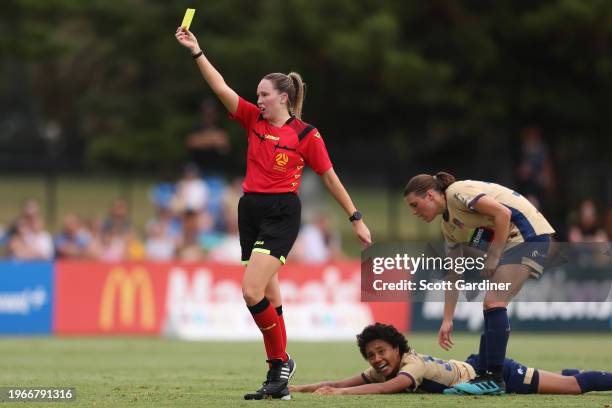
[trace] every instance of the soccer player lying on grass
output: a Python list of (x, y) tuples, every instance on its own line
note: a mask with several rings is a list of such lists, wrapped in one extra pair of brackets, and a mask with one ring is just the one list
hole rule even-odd
[[(394, 326), (377, 323), (365, 328), (356, 338), (362, 355), (371, 366), (362, 373), (350, 378), (338, 381), (330, 381), (313, 384), (289, 386), (291, 392), (312, 392), (325, 395), (338, 394), (350, 395), (367, 394), (385, 394), (405, 392), (419, 392), (453, 394), (463, 393), (452, 387), (456, 384), (463, 383), (476, 377), (476, 373), (482, 362), (480, 355), (471, 354), (465, 362), (454, 360), (446, 361), (420, 354), (409, 347), (405, 338)], [(581, 371), (574, 369), (564, 369), (561, 374), (530, 368), (510, 359), (504, 359), (503, 374), (506, 385), (506, 393), (525, 394), (580, 394), (591, 391), (603, 391), (612, 390), (612, 373), (599, 371)]]

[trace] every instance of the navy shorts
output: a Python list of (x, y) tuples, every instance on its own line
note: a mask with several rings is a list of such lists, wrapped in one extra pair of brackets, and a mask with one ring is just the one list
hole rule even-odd
[[(537, 391), (539, 383), (539, 374), (537, 370), (526, 366), (514, 360), (506, 358), (503, 365), (503, 377), (506, 384), (506, 393), (523, 394), (537, 394)], [(466, 360), (477, 372), (480, 370), (479, 355), (475, 354), (471, 354)]]
[(522, 264), (530, 267), (530, 276), (538, 280), (543, 274), (545, 262), (549, 252), (551, 241), (551, 236), (546, 234), (547, 235), (540, 235), (532, 238), (528, 241), (518, 244), (505, 251), (502, 256), (498, 265), (517, 264)]

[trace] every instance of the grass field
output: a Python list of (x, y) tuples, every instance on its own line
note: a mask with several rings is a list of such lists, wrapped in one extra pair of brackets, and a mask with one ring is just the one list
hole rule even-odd
[[(3, 407), (47, 406), (88, 407), (224, 407), (263, 405), (301, 407), (442, 407), (447, 406), (494, 407), (595, 407), (606, 408), (612, 406), (612, 392), (594, 393), (578, 396), (549, 396), (453, 397), (439, 395), (341, 396), (316, 396), (309, 394), (293, 394), (293, 401), (243, 401), (242, 395), (258, 388), (265, 375), (263, 346), (258, 343), (185, 342), (176, 340), (149, 338), (2, 338), (0, 342), (0, 386), (39, 386), (76, 387), (77, 400), (69, 403), (1, 403)], [(609, 335), (585, 334), (515, 334), (510, 343), (508, 355), (528, 365), (553, 371), (568, 367), (612, 370), (612, 355)], [(366, 366), (353, 342), (322, 343), (290, 343), (289, 350), (298, 364), (298, 370), (292, 382), (296, 384), (348, 377), (358, 373)], [(434, 335), (417, 334), (409, 337), (410, 344), (422, 353), (429, 353), (442, 358), (463, 358), (477, 348), (478, 338), (474, 335), (458, 335), (454, 352), (444, 352), (435, 343)]]

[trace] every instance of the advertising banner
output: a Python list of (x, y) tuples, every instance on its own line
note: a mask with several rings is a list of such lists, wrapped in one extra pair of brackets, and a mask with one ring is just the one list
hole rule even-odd
[(500, 265), (493, 275), (483, 269), (487, 253), (466, 244), (448, 248), (445, 242), (423, 242), (377, 243), (362, 253), (362, 301), (403, 301), (412, 303), (412, 330), (434, 332), (439, 330), (444, 310), (444, 300), (448, 293), (458, 298), (453, 320), (454, 330), (481, 331), (483, 323), (483, 302), (486, 297), (490, 301), (509, 302), (508, 312), (513, 330), (534, 331), (608, 331), (612, 329), (612, 255), (610, 242), (565, 243), (543, 241), (507, 244), (499, 261)]
[[(54, 331), (59, 334), (139, 334), (146, 335), (161, 334), (195, 340), (203, 339), (230, 340), (258, 339), (262, 336), (254, 323), (244, 303), (241, 286), (244, 267), (213, 263), (134, 263), (108, 264), (93, 262), (61, 262), (56, 263), (56, 291)], [(285, 320), (288, 334), (294, 340), (309, 340), (352, 339), (366, 325), (377, 321), (393, 324), (404, 332), (409, 329), (409, 303), (360, 303), (360, 263), (353, 261), (316, 266), (292, 264), (282, 267), (280, 280)]]
[(53, 278), (53, 262), (34, 262), (0, 261), (0, 334), (13, 334), (17, 335), (30, 334), (51, 334)]
[[(288, 264), (281, 269), (280, 284), (283, 301), (284, 317), (288, 335), (295, 340), (351, 340), (367, 325), (377, 321), (395, 325), (401, 331), (409, 330), (410, 303), (361, 303), (360, 298), (360, 263), (353, 261), (318, 265)], [(170, 270), (166, 302), (167, 310), (165, 329), (166, 334), (188, 339), (259, 339), (261, 335), (244, 304), (241, 287), (242, 267), (207, 264), (189, 268), (177, 266)]]
[[(518, 302), (508, 305), (508, 314), (512, 331), (561, 331), (565, 332), (578, 331), (612, 331), (612, 302)], [(439, 330), (443, 315), (443, 303), (438, 302), (416, 303), (412, 305), (413, 310), (412, 321), (412, 331), (436, 332)], [(457, 306), (453, 320), (453, 326), (455, 331), (467, 330), (472, 331), (482, 331), (484, 321), (481, 302), (460, 302)]]
[(135, 263), (112, 264), (92, 262), (57, 261), (56, 266), (56, 288), (54, 326), (54, 333), (60, 334), (156, 334), (160, 332), (165, 310), (164, 300), (168, 265), (156, 263), (139, 264)]

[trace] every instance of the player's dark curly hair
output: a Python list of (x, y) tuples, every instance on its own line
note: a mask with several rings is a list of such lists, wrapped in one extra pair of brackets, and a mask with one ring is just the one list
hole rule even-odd
[(383, 324), (378, 322), (365, 328), (362, 332), (356, 336), (358, 346), (363, 357), (367, 359), (366, 352), (366, 345), (373, 340), (382, 340), (388, 343), (393, 347), (399, 348), (400, 355), (402, 355), (410, 350), (406, 338), (392, 325)]

